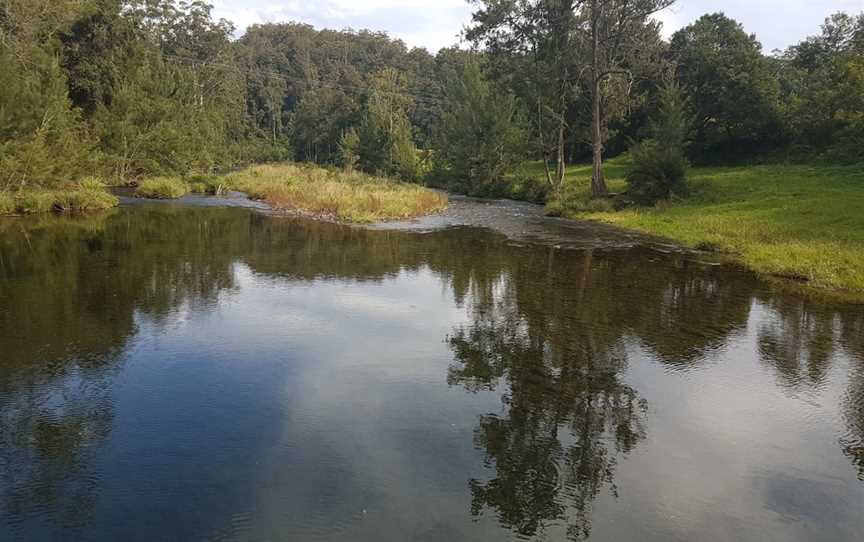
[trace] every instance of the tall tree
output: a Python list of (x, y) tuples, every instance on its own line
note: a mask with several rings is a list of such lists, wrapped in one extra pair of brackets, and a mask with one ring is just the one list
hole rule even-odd
[(781, 60), (781, 68), (785, 122), (791, 131), (796, 145), (806, 150), (830, 154), (832, 158), (851, 161), (864, 160), (864, 74), (864, 13), (854, 16), (843, 13), (837, 13), (828, 18), (823, 25), (821, 35), (811, 37), (787, 50)]
[(590, 84), (592, 104), (591, 122), (592, 158), (592, 194), (596, 197), (606, 196), (608, 192), (603, 170), (603, 155), (606, 138), (607, 111), (604, 106), (604, 85), (610, 77), (625, 77), (629, 83), (633, 81), (632, 60), (643, 52), (642, 31), (652, 15), (674, 4), (675, 0), (582, 0), (582, 37), (590, 41)]
[(515, 97), (504, 89), (497, 88), (483, 76), (478, 58), (466, 58), (463, 65), (449, 76), (445, 84), (445, 98), (440, 122), (437, 127), (435, 142), (435, 177), (448, 188), (481, 195), (489, 194), (502, 177), (524, 158), (525, 138), (522, 113)]
[[(492, 54), (506, 54), (517, 59), (529, 58), (533, 69), (532, 77), (536, 83), (537, 134), (546, 165), (547, 178), (554, 192), (560, 191), (565, 171), (565, 150), (566, 112), (577, 95), (580, 83), (586, 80), (591, 99), (591, 137), (593, 166), (592, 191), (595, 196), (605, 196), (608, 192), (603, 172), (603, 151), (606, 138), (607, 109), (605, 97), (609, 90), (607, 83), (611, 78), (624, 76), (630, 82), (634, 75), (627, 63), (644, 51), (643, 30), (653, 14), (672, 5), (675, 0), (517, 0), (506, 2), (495, 0), (473, 0), (480, 8), (473, 16), (474, 24), (466, 36), (476, 44), (485, 46)], [(551, 119), (554, 129), (550, 138), (542, 123)], [(550, 156), (554, 156), (555, 167), (554, 174), (548, 165)]]
[(766, 150), (775, 142), (780, 131), (778, 111), (779, 84), (769, 62), (761, 53), (761, 46), (754, 36), (746, 33), (740, 24), (720, 13), (703, 16), (692, 24), (676, 32), (671, 39), (670, 56), (677, 66), (677, 78), (687, 93), (695, 115), (695, 138), (690, 148), (693, 159), (703, 162), (738, 157)]
[(576, 13), (581, 2), (577, 0), (517, 0), (505, 2), (494, 0), (472, 0), (480, 7), (473, 15), (474, 26), (467, 31), (467, 38), (507, 65), (501, 70), (510, 74), (528, 71), (528, 88), (524, 90), (530, 101), (537, 149), (543, 159), (547, 180), (553, 195), (559, 195), (565, 174), (565, 158), (566, 112), (577, 90), (577, 59), (579, 52), (575, 45)]

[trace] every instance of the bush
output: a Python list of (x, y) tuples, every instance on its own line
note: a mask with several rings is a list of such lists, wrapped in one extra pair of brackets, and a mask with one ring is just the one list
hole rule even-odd
[(167, 177), (157, 177), (142, 181), (134, 193), (138, 197), (161, 199), (174, 199), (182, 197), (189, 192), (189, 187), (182, 179)]
[(498, 197), (514, 193), (505, 181), (524, 158), (528, 147), (528, 130), (519, 102), (515, 97), (495, 85), (483, 75), (480, 63), (472, 57), (464, 62), (445, 82), (444, 91), (446, 96), (440, 118), (435, 128), (434, 146), (435, 150), (433, 166), (429, 181), (439, 186), (471, 195)]
[(106, 183), (101, 179), (97, 177), (89, 176), (83, 179), (78, 183), (79, 187), (83, 190), (95, 190), (104, 191), (106, 187)]
[(673, 80), (665, 83), (661, 88), (659, 94), (659, 106), (649, 125), (652, 137), (631, 147), (631, 163), (626, 176), (628, 185), (627, 198), (639, 204), (653, 204), (661, 200), (667, 200), (675, 195), (682, 196), (687, 193), (686, 176), (689, 163), (685, 155), (690, 132), (691, 120), (686, 112), (686, 102), (681, 89)]
[(45, 213), (53, 211), (55, 207), (55, 193), (48, 191), (27, 191), (18, 195), (16, 199), (16, 209), (19, 213), (26, 214), (30, 214)]
[(15, 213), (16, 210), (14, 198), (8, 193), (0, 192), (0, 215), (7, 215)]
[(674, 195), (683, 196), (687, 193), (686, 175), (689, 164), (681, 149), (665, 145), (653, 139), (649, 139), (631, 147), (631, 163), (626, 179), (628, 186), (627, 195), (637, 203), (642, 204), (653, 204), (658, 201), (670, 199)]
[(103, 210), (115, 207), (118, 203), (118, 199), (103, 189), (84, 188), (86, 189), (67, 191), (59, 191), (55, 193), (53, 209), (58, 211), (81, 212)]
[(223, 195), (229, 188), (224, 177), (220, 177), (216, 175), (195, 174), (186, 178), (189, 188), (192, 193), (215, 195)]

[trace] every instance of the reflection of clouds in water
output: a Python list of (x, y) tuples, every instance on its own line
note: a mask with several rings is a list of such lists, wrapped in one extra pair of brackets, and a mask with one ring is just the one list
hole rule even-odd
[[(47, 475), (58, 473), (95, 484), (94, 530), (117, 539), (131, 532), (123, 511), (135, 508), (143, 536), (175, 529), (193, 539), (208, 532), (236, 537), (366, 540), (397, 539), (498, 539), (517, 536), (512, 526), (550, 538), (584, 535), (589, 524), (593, 540), (657, 539), (741, 539), (767, 533), (788, 539), (845, 538), (861, 520), (847, 505), (820, 520), (819, 508), (794, 492), (815, 490), (825, 502), (862, 503), (864, 487), (854, 476), (862, 436), (861, 316), (825, 307), (817, 311), (772, 293), (736, 269), (693, 267), (685, 255), (632, 251), (561, 251), (538, 246), (508, 247), (500, 236), (473, 229), (416, 235), (279, 221), (240, 212), (139, 211), (157, 215), (119, 216), (99, 244), (119, 262), (124, 281), (106, 281), (105, 267), (67, 257), (62, 266), (41, 266), (49, 279), (77, 277), (75, 295), (36, 296), (40, 326), (23, 327), (44, 334), (46, 366), (30, 388), (45, 387), (47, 394), (28, 412), (26, 381), (0, 373), (0, 383), (22, 401), (0, 414), (32, 421), (9, 423), (29, 448), (60, 452), (42, 478), (67, 498), (75, 492)], [(13, 368), (33, 355), (19, 335), (0, 334)], [(100, 352), (123, 353), (124, 360), (110, 376), (101, 371)], [(830, 328), (832, 348), (812, 357), (813, 341)], [(24, 315), (31, 299), (22, 294), (0, 309)], [(150, 229), (185, 232), (181, 242), (165, 244)], [(39, 499), (24, 496), (25, 506), (39, 506)], [(90, 358), (69, 356), (72, 351), (91, 352)], [(73, 503), (87, 505), (86, 491)], [(77, 388), (84, 379), (98, 388)], [(33, 293), (47, 281), (33, 281)]]
[(467, 534), (450, 519), (468, 512), (464, 473), (481, 467), (470, 441), (476, 411), (498, 407), (496, 397), (465, 398), (458, 390), (447, 390), (440, 374), (450, 357), (440, 338), (464, 315), (441, 290), (439, 280), (426, 269), (383, 280), (380, 284), (356, 283), (319, 283), (313, 288), (290, 288), (290, 296), (274, 296), (270, 285), (244, 281), (244, 303), (235, 316), (240, 318), (257, 304), (262, 315), (271, 313), (269, 304), (280, 304), (279, 310), (300, 313), (303, 320), (318, 320), (316, 314), (327, 315), (327, 342), (324, 346), (305, 333), (290, 338), (293, 348), (311, 351), (302, 371), (285, 384), (285, 416), (281, 435), (261, 464), (258, 495), (250, 513), (254, 536), (278, 536), (278, 530), (269, 533), (265, 526), (288, 520), (296, 523), (293, 531), (306, 538), (365, 540), (395, 539), (412, 532), (415, 538), (449, 536), (463, 539)]
[[(848, 477), (849, 465), (837, 448), (837, 420), (841, 418), (849, 359), (838, 355), (830, 360), (832, 368), (818, 388), (792, 391), (778, 386), (773, 366), (753, 363), (752, 356), (757, 351), (766, 318), (765, 308), (756, 303), (748, 325), (723, 355), (683, 375), (681, 379), (669, 380), (660, 360), (650, 351), (632, 351), (628, 382), (636, 382), (651, 407), (648, 428), (650, 439), (618, 467), (617, 481), (626, 488), (618, 505), (635, 510), (635, 517), (616, 528), (608, 514), (612, 509), (601, 510), (596, 521), (601, 539), (624, 534), (639, 525), (673, 539), (730, 540), (751, 538), (758, 532), (770, 533), (777, 540), (847, 539), (855, 533), (858, 518), (849, 503), (864, 502), (864, 486)], [(795, 511), (789, 503), (807, 503), (793, 494), (806, 491), (817, 486), (826, 501), (846, 503), (825, 517), (813, 511), (790, 522), (787, 516)], [(784, 484), (768, 482), (768, 472), (789, 474)], [(782, 489), (792, 492), (785, 504), (778, 493)], [(653, 501), (652, 507), (645, 507), (643, 501)]]

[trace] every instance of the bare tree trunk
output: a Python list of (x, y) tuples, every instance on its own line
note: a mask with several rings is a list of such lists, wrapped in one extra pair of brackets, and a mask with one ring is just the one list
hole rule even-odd
[(556, 182), (556, 190), (559, 196), (562, 187), (565, 174), (565, 166), (566, 168), (565, 159), (566, 159), (564, 150), (565, 130), (565, 122), (562, 113), (562, 118), (559, 125), (557, 148), (557, 159), (555, 180)]
[(554, 191), (554, 184), (552, 175), (549, 166), (549, 158), (543, 135), (542, 114), (541, 103), (538, 101), (537, 105), (538, 113), (538, 137), (543, 158), (543, 164), (548, 184)]
[(600, 81), (595, 79), (594, 83), (593, 98), (592, 125), (592, 143), (593, 147), (592, 158), (593, 165), (592, 184), (592, 195), (595, 197), (604, 197), (608, 195), (608, 189), (605, 181), (602, 161), (603, 157), (602, 122), (601, 108)]
[(593, 165), (592, 184), (592, 196), (597, 197), (604, 197), (609, 194), (605, 181), (602, 161), (603, 156), (601, 96), (601, 81), (602, 77), (600, 61), (599, 22), (600, 15), (599, 11), (598, 0), (592, 0), (591, 19), (592, 61), (592, 142), (593, 149), (592, 158)]

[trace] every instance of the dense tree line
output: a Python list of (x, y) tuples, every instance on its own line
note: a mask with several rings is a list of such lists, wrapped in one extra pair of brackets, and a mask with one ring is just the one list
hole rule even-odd
[[(125, 179), (152, 174), (182, 174), (223, 170), (254, 161), (292, 159), (337, 165), (412, 180), (426, 176), (432, 183), (469, 192), (487, 193), (525, 159), (543, 160), (550, 194), (560, 191), (567, 163), (594, 159), (593, 188), (597, 197), (606, 194), (602, 159), (629, 150), (633, 142), (657, 138), (658, 116), (678, 115), (682, 124), (681, 149), (692, 162), (725, 162), (793, 150), (795, 156), (823, 155), (841, 161), (861, 161), (864, 138), (864, 15), (836, 14), (826, 21), (822, 33), (771, 57), (737, 22), (719, 13), (706, 15), (664, 40), (652, 15), (672, 0), (523, 0), (516, 2), (479, 0), (466, 36), (472, 50), (444, 49), (434, 55), (377, 32), (318, 30), (300, 23), (254, 25), (236, 40), (232, 23), (212, 17), (211, 6), (201, 0), (0, 0), (0, 187), (7, 189), (51, 186), (89, 174)], [(673, 112), (664, 96), (670, 84), (681, 91)]]

